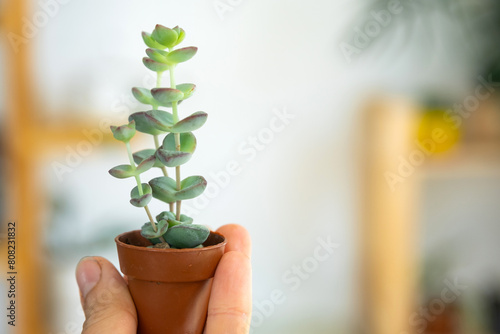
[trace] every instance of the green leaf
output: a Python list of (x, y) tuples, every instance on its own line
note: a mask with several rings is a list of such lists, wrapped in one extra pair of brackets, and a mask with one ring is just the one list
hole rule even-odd
[(178, 35), (176, 31), (172, 29), (165, 27), (161, 25), (157, 24), (151, 36), (157, 42), (170, 48), (174, 46), (176, 43), (178, 39)]
[(134, 168), (130, 165), (119, 165), (109, 170), (109, 174), (110, 174), (114, 177), (122, 179), (132, 177), (136, 175), (136, 172)]
[[(183, 214), (180, 215), (180, 223), (185, 224), (191, 224), (193, 222), (193, 218), (190, 217)], [(178, 222), (179, 222), (179, 221), (175, 221)]]
[(143, 195), (140, 195), (138, 187), (136, 186), (132, 189), (130, 194), (131, 198), (138, 198), (142, 196), (145, 194), (152, 194), (152, 190), (149, 184), (146, 183), (142, 183), (141, 185), (142, 187)]
[(136, 125), (134, 120), (131, 120), (128, 124), (120, 126), (110, 126), (111, 131), (112, 131), (114, 138), (125, 143), (128, 143), (133, 136), (135, 135), (136, 131)]
[(176, 167), (186, 163), (187, 162), (191, 159), (192, 155), (192, 153), (172, 150), (157, 149), (156, 156), (161, 163), (168, 167)]
[(169, 65), (158, 62), (153, 60), (153, 59), (146, 57), (144, 57), (143, 60), (143, 64), (149, 69), (155, 72), (163, 72), (169, 69)]
[(184, 40), (185, 36), (185, 31), (181, 28), (178, 26), (175, 27), (171, 29), (175, 31), (176, 31), (178, 35), (177, 41), (176, 42), (174, 46), (178, 45), (179, 44)]
[(148, 116), (146, 112), (137, 112), (135, 113), (134, 113), (129, 116), (129, 120), (134, 120), (136, 124), (136, 127), (137, 131), (153, 135), (158, 135), (164, 133), (164, 132), (157, 129), (153, 124), (154, 121)]
[(175, 214), (169, 211), (163, 211), (163, 212), (156, 216), (157, 221), (163, 220), (167, 220), (169, 223), (169, 227), (171, 227), (182, 224), (191, 224), (193, 221), (193, 219), (183, 214), (180, 215), (180, 220), (176, 220), (176, 218)]
[(150, 202), (152, 198), (152, 194), (144, 194), (144, 195), (138, 198), (134, 198), (130, 199), (130, 202), (133, 206), (138, 207), (143, 207), (147, 206)]
[(208, 237), (211, 231), (206, 227), (201, 225), (189, 224), (181, 224), (168, 229), (164, 236), (165, 239), (170, 246), (176, 248), (193, 248), (203, 243)]
[(195, 55), (197, 51), (197, 47), (187, 47), (179, 49), (178, 49), (168, 53), (167, 60), (170, 63), (176, 64), (184, 62), (190, 59)]
[(171, 114), (165, 111), (161, 110), (151, 110), (147, 112), (138, 112), (133, 114), (129, 116), (129, 120), (135, 120), (136, 124), (136, 129), (141, 132), (153, 135), (158, 135), (169, 131), (173, 123), (173, 118)]
[(138, 207), (144, 207), (149, 204), (152, 198), (152, 190), (149, 184), (143, 183), (142, 186), (143, 195), (140, 195), (139, 191), (137, 186), (133, 188), (130, 195), (131, 197), (130, 203), (135, 206)]
[(156, 157), (155, 156), (151, 156), (151, 157), (145, 159), (136, 167), (136, 171), (137, 175), (141, 174), (145, 172), (153, 167), (156, 161)]
[(148, 184), (151, 186), (154, 198), (158, 199), (166, 203), (173, 203), (177, 201), (177, 199), (175, 196), (177, 192), (176, 185), (176, 181), (169, 177), (163, 176), (152, 179)]
[(156, 102), (152, 96), (150, 90), (145, 88), (137, 87), (132, 87), (132, 92), (134, 96), (139, 102), (144, 103), (142, 104), (152, 105)]
[[(135, 164), (139, 164), (144, 160), (152, 156), (155, 156), (156, 151), (153, 149), (146, 149), (133, 153), (133, 157)], [(164, 166), (157, 158), (154, 163), (153, 167), (157, 167), (160, 168)]]
[(147, 112), (147, 114), (152, 123), (151, 124), (157, 129), (164, 132), (169, 132), (171, 128), (173, 125), (173, 115), (168, 112), (161, 110), (151, 110)]
[(184, 95), (182, 91), (176, 89), (170, 88), (155, 88), (151, 90), (152, 95), (158, 102), (161, 106), (171, 106), (171, 102), (176, 102), (183, 99)]
[(164, 211), (162, 212), (156, 216), (156, 220), (158, 221), (163, 220), (175, 219), (175, 214), (169, 211)]
[(159, 221), (156, 225), (157, 229), (156, 233), (154, 230), (150, 222), (144, 224), (141, 229), (141, 235), (145, 238), (150, 239), (154, 239), (159, 238), (167, 232), (169, 227), (168, 222), (164, 220), (161, 221)]
[(193, 219), (183, 214), (180, 215), (180, 220), (176, 220), (175, 214), (173, 218), (166, 220), (169, 222), (169, 226), (172, 227), (177, 225), (186, 224), (191, 224), (193, 221)]
[(167, 46), (165, 46), (159, 43), (152, 38), (150, 34), (146, 32), (142, 32), (142, 37), (146, 45), (151, 48), (161, 49), (163, 50), (167, 48)]
[(163, 144), (162, 149), (156, 150), (156, 156), (161, 163), (168, 167), (174, 167), (179, 166), (188, 162), (194, 152), (196, 148), (196, 138), (191, 132), (188, 132), (180, 134), (180, 151), (177, 151), (175, 147), (175, 138), (174, 134), (170, 133), (163, 139)]
[(181, 190), (175, 195), (180, 200), (185, 200), (194, 198), (202, 194), (205, 189), (207, 185), (207, 181), (201, 176), (191, 176), (181, 181)]
[(153, 149), (146, 149), (133, 153), (133, 157), (134, 161), (136, 164), (140, 164), (143, 160), (148, 158), (155, 154), (155, 150)]
[(208, 115), (207, 113), (200, 111), (194, 113), (186, 118), (182, 120), (177, 123), (171, 128), (170, 132), (177, 133), (181, 133), (190, 132), (196, 130), (202, 126), (206, 122)]
[(176, 185), (176, 181), (169, 177), (164, 176), (152, 179), (149, 183), (153, 191), (153, 197), (167, 203), (172, 203), (180, 200), (184, 200), (194, 198), (200, 195), (205, 190), (207, 183), (205, 179), (201, 176), (192, 176), (185, 179), (181, 182), (181, 190), (177, 190)]
[(149, 48), (147, 50), (146, 48), (146, 53), (149, 57), (150, 58), (157, 62), (166, 64), (168, 62), (167, 58), (168, 52), (159, 49)]
[(182, 99), (184, 100), (192, 96), (195, 90), (196, 86), (194, 84), (188, 83), (184, 83), (186, 84), (182, 84), (176, 85), (176, 89), (181, 91), (183, 93), (183, 97)]
[[(195, 151), (197, 142), (196, 143), (196, 138), (193, 133), (189, 132), (180, 134), (180, 151), (192, 153)], [(163, 144), (163, 149), (171, 151), (176, 151), (175, 138), (175, 134), (171, 133), (164, 137)]]

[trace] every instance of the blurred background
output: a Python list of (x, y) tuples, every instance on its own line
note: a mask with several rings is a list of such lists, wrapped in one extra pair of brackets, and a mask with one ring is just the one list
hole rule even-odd
[[(187, 64), (178, 66), (177, 81), (197, 84), (197, 94), (180, 106), (181, 114), (202, 110), (210, 115), (208, 123), (197, 132), (198, 150), (183, 173), (205, 175), (210, 185), (203, 197), (185, 203), (184, 210), (198, 222), (216, 228), (227, 223), (242, 223), (253, 235), (253, 333), (365, 333), (374, 334), (436, 333), (500, 334), (500, 205), (500, 3), (492, 0), (452, 0), (264, 1), (224, 0), (192, 1), (0, 0), (0, 171), (2, 272), (7, 273), (7, 222), (17, 223), (18, 317), (15, 332), (2, 319), (0, 333), (80, 333), (84, 319), (74, 274), (76, 264), (83, 255), (103, 255), (118, 265), (113, 236), (140, 227), (145, 220), (143, 212), (127, 204), (132, 181), (114, 179), (106, 172), (113, 166), (127, 162), (125, 149), (110, 135), (109, 124), (124, 124), (129, 114), (144, 108), (130, 94), (131, 86), (153, 87), (156, 78), (141, 63), (145, 48), (139, 32), (152, 31), (156, 23), (172, 27), (179, 24), (188, 34), (183, 44), (199, 46), (199, 53)], [(7, 282), (0, 280), (0, 310), (7, 308)], [(133, 143), (135, 151), (150, 146), (149, 138), (140, 137)], [(158, 213), (163, 207), (157, 203), (151, 208)], [(284, 299), (273, 299), (278, 291)]]

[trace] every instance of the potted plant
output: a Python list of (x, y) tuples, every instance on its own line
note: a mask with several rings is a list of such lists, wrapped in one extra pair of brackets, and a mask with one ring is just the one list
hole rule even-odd
[[(194, 198), (202, 194), (208, 182), (201, 176), (191, 176), (181, 179), (181, 166), (189, 161), (196, 149), (196, 136), (192, 133), (207, 121), (207, 113), (199, 111), (181, 119), (178, 109), (180, 103), (193, 95), (196, 85), (189, 83), (177, 84), (174, 71), (177, 65), (190, 59), (198, 52), (196, 47), (175, 48), (184, 40), (185, 31), (177, 26), (171, 29), (157, 24), (152, 33), (142, 33), (143, 40), (148, 47), (142, 63), (157, 74), (156, 87), (152, 89), (136, 87), (132, 88), (132, 93), (139, 102), (150, 106), (150, 110), (133, 113), (129, 118), (129, 123), (121, 126), (111, 126), (112, 136), (125, 144), (129, 163), (112, 168), (109, 172), (113, 177), (135, 179), (135, 185), (130, 194), (130, 202), (134, 207), (144, 208), (148, 219), (141, 229), (121, 234), (115, 238), (121, 270), (127, 277), (130, 291), (136, 307), (138, 316), (138, 334), (157, 333), (172, 333), (202, 333), (206, 318), (212, 279), (219, 261), (224, 252), (226, 238), (202, 225), (193, 224), (193, 219), (183, 214), (181, 210), (182, 201)], [(154, 148), (133, 152), (130, 141), (138, 131), (152, 136)], [(148, 205), (153, 198), (165, 202), (166, 210), (155, 215), (151, 212)], [(154, 167), (160, 175), (142, 184), (142, 174)], [(169, 73), (169, 87), (162, 87), (162, 77)]]

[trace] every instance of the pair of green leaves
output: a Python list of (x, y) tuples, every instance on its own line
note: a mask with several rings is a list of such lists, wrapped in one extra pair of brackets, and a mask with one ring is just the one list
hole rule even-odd
[(147, 171), (153, 167), (155, 163), (156, 159), (154, 156), (151, 156), (141, 161), (141, 163), (136, 167), (131, 166), (126, 164), (117, 166), (109, 170), (109, 174), (117, 178), (123, 179), (124, 178), (134, 177), (139, 175)]
[(184, 84), (176, 85), (176, 89), (170, 88), (155, 88), (151, 90), (145, 88), (137, 87), (132, 88), (132, 92), (135, 98), (140, 102), (144, 104), (151, 105), (158, 105), (166, 107), (172, 107), (172, 102), (180, 102), (192, 96), (195, 90), (196, 86), (194, 84), (186, 83)]
[(168, 167), (176, 167), (186, 163), (190, 160), (196, 148), (196, 139), (194, 135), (190, 132), (180, 133), (180, 149), (176, 151), (175, 135), (172, 133), (168, 134), (164, 139), (162, 147), (157, 150), (155, 155), (159, 162)]
[(163, 237), (170, 246), (174, 248), (193, 248), (202, 244), (208, 237), (210, 233), (209, 229), (207, 227), (200, 225), (192, 224), (193, 219), (185, 215), (181, 215), (178, 221), (173, 213), (169, 211), (164, 211), (156, 217), (158, 222), (156, 225), (157, 230), (155, 231), (150, 222), (145, 224), (141, 227), (141, 235), (155, 243), (160, 242), (159, 238)]
[(180, 219), (178, 220), (177, 221), (175, 214), (172, 212), (168, 211), (164, 211), (162, 212), (156, 216), (157, 221), (165, 220), (169, 223), (169, 227), (178, 226), (176, 225), (185, 224), (190, 224), (193, 222), (193, 218), (187, 216), (183, 214), (180, 215)]
[(179, 49), (168, 52), (157, 48), (150, 48), (146, 49), (146, 54), (149, 56), (143, 58), (143, 63), (146, 67), (152, 71), (157, 72), (163, 72), (169, 70), (171, 67), (183, 62), (187, 61), (193, 57), (197, 52), (197, 47), (187, 47)]
[[(205, 179), (201, 176), (191, 176), (186, 178), (180, 182), (181, 187), (177, 190), (177, 185), (175, 180), (169, 177), (164, 176), (152, 179), (149, 183), (149, 185), (143, 184), (142, 187), (143, 194), (140, 193), (138, 187), (133, 188), (131, 192), (131, 204), (138, 207), (143, 207), (150, 202), (151, 196), (167, 203), (173, 203), (182, 200), (192, 199), (202, 194), (206, 187), (207, 183)], [(178, 152), (171, 150), (163, 150), (163, 153), (152, 155), (142, 161), (135, 169), (130, 165), (120, 165), (113, 168), (108, 173), (117, 178), (127, 178), (137, 176), (153, 167), (157, 163), (157, 159), (161, 161), (163, 159), (170, 164), (181, 164), (188, 160), (185, 156), (177, 155), (173, 155), (169, 156), (170, 152)], [(168, 143), (164, 146), (170, 149), (172, 144)]]
[(190, 224), (182, 224), (169, 228), (167, 222), (165, 220), (158, 222), (157, 226), (158, 230), (155, 232), (150, 223), (145, 223), (141, 229), (141, 235), (146, 238), (151, 240), (154, 244), (160, 242), (159, 238), (163, 237), (165, 241), (169, 244), (171, 248), (181, 249), (186, 248), (194, 248), (204, 243), (210, 234), (210, 230), (206, 227), (202, 225)]
[(150, 59), (158, 63), (169, 65), (174, 65), (179, 63), (184, 62), (192, 58), (197, 52), (197, 47), (187, 47), (179, 49), (168, 52), (155, 48), (150, 48), (146, 49), (146, 54), (150, 57), (145, 59)]
[(179, 166), (189, 161), (196, 148), (196, 139), (193, 133), (189, 132), (180, 134), (180, 151), (176, 150), (175, 138), (174, 134), (170, 133), (164, 138), (162, 146), (157, 150), (151, 149), (147, 149), (136, 152), (133, 155), (134, 160), (137, 164), (141, 164), (146, 159), (148, 159), (154, 156), (155, 160), (153, 167), (161, 168), (165, 166), (168, 167), (174, 167)]
[[(155, 156), (156, 150), (154, 149), (146, 149), (133, 153), (133, 155), (134, 163), (139, 164), (144, 160), (152, 156)], [(161, 168), (165, 166), (156, 158), (153, 167)]]
[(202, 194), (207, 185), (207, 181), (201, 176), (191, 176), (186, 178), (180, 182), (180, 189), (177, 189), (177, 185), (175, 180), (167, 176), (163, 176), (152, 179), (149, 183), (152, 189), (153, 197), (166, 203), (174, 203), (178, 201), (190, 199), (194, 198)]
[(196, 130), (202, 126), (206, 122), (208, 115), (207, 113), (199, 111), (174, 124), (172, 114), (162, 110), (149, 110), (151, 111), (133, 113), (133, 114), (129, 116), (129, 121), (135, 121), (137, 131), (153, 135), (158, 135), (169, 132), (172, 133), (184, 133)]
[[(145, 207), (151, 200), (154, 197), (166, 203), (173, 203), (180, 200), (192, 199), (202, 194), (206, 187), (207, 183), (205, 179), (201, 176), (191, 176), (181, 181), (181, 189), (177, 189), (176, 181), (168, 177), (164, 176), (162, 177), (154, 178), (148, 184), (142, 183), (140, 192), (138, 186), (133, 188), (130, 195), (131, 197), (130, 203), (137, 207)], [(181, 216), (181, 221), (174, 220), (175, 217), (156, 217), (158, 218), (170, 220), (174, 224), (183, 222)]]

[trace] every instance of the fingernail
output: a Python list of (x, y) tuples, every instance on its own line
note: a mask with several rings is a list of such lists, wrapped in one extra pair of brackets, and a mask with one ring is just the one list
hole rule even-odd
[(84, 300), (89, 291), (93, 289), (100, 279), (101, 275), (101, 268), (98, 262), (92, 257), (85, 257), (80, 260), (77, 266), (76, 271), (76, 280), (82, 295)]

